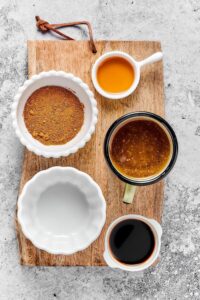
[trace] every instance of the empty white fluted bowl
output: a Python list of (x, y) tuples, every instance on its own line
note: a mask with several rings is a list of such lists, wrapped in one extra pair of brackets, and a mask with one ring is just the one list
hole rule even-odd
[(31, 180), (26, 183), (18, 200), (18, 220), (25, 236), (38, 248), (53, 254), (61, 254), (68, 255), (87, 248), (100, 234), (105, 222), (106, 216), (106, 206), (104, 198), (100, 188), (89, 175), (74, 168), (70, 167), (53, 167), (37, 173)]

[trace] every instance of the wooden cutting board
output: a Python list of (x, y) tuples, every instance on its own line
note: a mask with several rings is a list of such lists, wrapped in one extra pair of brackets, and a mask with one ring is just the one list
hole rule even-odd
[(100, 55), (107, 51), (116, 50), (124, 51), (134, 56), (137, 60), (141, 60), (157, 51), (161, 51), (161, 46), (159, 42), (147, 41), (102, 41), (96, 42), (97, 50), (96, 54), (91, 53), (88, 41), (28, 41), (28, 67), (29, 77), (42, 71), (47, 71), (52, 69), (70, 72), (79, 77), (88, 84), (90, 88), (95, 94), (99, 111), (98, 122), (95, 133), (85, 147), (67, 158), (50, 159), (39, 157), (25, 149), (19, 193), (21, 192), (25, 183), (35, 174), (41, 170), (57, 165), (64, 166), (72, 166), (81, 170), (87, 173), (100, 185), (107, 203), (107, 217), (106, 224), (99, 238), (89, 247), (85, 250), (69, 256), (59, 255), (51, 255), (44, 251), (37, 249), (23, 234), (16, 219), (16, 223), (21, 264), (32, 266), (56, 266), (60, 265), (67, 266), (101, 266), (106, 265), (103, 258), (104, 244), (104, 237), (107, 227), (113, 220), (122, 215), (132, 213), (140, 214), (161, 221), (163, 206), (163, 192), (164, 186), (162, 182), (146, 187), (139, 187), (136, 194), (133, 204), (124, 204), (122, 200), (124, 185), (110, 170), (106, 164), (103, 153), (103, 144), (105, 133), (113, 121), (124, 114), (135, 111), (149, 111), (164, 116), (163, 78), (163, 65), (161, 61), (154, 64), (146, 66), (142, 71), (140, 84), (134, 94), (125, 99), (118, 101), (107, 100), (98, 94), (94, 89), (91, 80), (91, 66)]

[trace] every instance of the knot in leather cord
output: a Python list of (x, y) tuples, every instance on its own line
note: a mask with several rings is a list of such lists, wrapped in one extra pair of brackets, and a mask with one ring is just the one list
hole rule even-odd
[(50, 30), (46, 25), (50, 24), (48, 22), (41, 19), (40, 18), (39, 16), (34, 17), (36, 18), (36, 25), (40, 31), (45, 32), (49, 31)]

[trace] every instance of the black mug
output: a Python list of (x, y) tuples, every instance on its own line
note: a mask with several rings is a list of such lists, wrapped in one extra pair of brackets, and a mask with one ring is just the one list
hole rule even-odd
[[(135, 189), (136, 191), (136, 186), (143, 186), (155, 183), (159, 181), (169, 174), (173, 167), (176, 161), (178, 153), (178, 143), (176, 135), (174, 131), (167, 121), (161, 117), (153, 113), (149, 112), (134, 112), (125, 115), (116, 120), (110, 127), (107, 132), (105, 137), (104, 146), (104, 154), (107, 162), (110, 168), (118, 178), (126, 183), (125, 192), (123, 201), (127, 203), (131, 203), (134, 197)], [(118, 131), (122, 127), (130, 122), (136, 120), (145, 120), (152, 121), (158, 124), (163, 130), (166, 134), (169, 140), (170, 144), (170, 156), (169, 161), (165, 167), (157, 174), (148, 177), (142, 178), (132, 178), (123, 174), (116, 167), (113, 163), (110, 154), (112, 142), (115, 135)]]

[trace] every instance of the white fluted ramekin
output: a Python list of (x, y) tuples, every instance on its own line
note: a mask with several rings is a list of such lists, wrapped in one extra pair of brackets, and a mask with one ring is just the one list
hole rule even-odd
[(71, 167), (53, 167), (38, 173), (30, 180), (26, 183), (18, 200), (18, 220), (25, 236), (38, 248), (53, 254), (58, 254), (69, 255), (85, 249), (98, 238), (105, 223), (106, 217), (106, 203), (100, 188), (94, 180), (87, 174)]
[[(14, 102), (12, 106), (12, 112), (13, 126), (18, 137), (23, 145), (27, 147), (28, 150), (33, 152), (38, 155), (41, 155), (45, 157), (52, 157), (57, 158), (63, 156), (67, 156), (78, 151), (81, 148), (85, 146), (86, 142), (90, 140), (91, 136), (95, 130), (95, 126), (97, 122), (97, 114), (98, 116), (97, 104), (93, 94), (85, 83), (79, 78), (70, 73), (66, 73), (62, 71), (56, 71), (52, 70), (47, 72), (42, 72), (37, 75), (32, 76), (29, 80), (25, 81), (24, 85), (20, 87), (14, 99)], [(28, 131), (25, 125), (23, 114), (25, 103), (34, 91), (45, 86), (61, 86), (73, 92), (84, 105), (84, 122), (82, 128), (74, 138), (66, 144), (49, 146), (41, 143), (32, 136)]]

